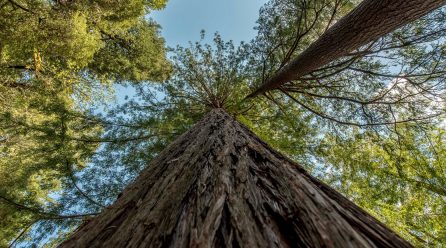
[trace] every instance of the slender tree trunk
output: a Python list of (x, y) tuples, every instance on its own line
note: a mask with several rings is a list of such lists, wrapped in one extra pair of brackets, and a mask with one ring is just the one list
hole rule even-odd
[(415, 20), (425, 15), (433, 10), (446, 4), (446, 0), (364, 0), (358, 6), (329, 29), (317, 40), (298, 56), (252, 93), (248, 97), (253, 97), (278, 87), (285, 83), (305, 75), (321, 67), (334, 60), (346, 55), (353, 50), (397, 29), (403, 25)]
[(299, 166), (272, 149), (246, 128), (220, 109), (215, 109), (186, 133), (181, 136), (160, 154), (142, 173), (135, 182), (126, 188), (119, 199), (102, 213), (81, 227), (66, 241), (58, 247), (401, 247), (412, 246), (364, 211), (335, 191), (311, 176)]

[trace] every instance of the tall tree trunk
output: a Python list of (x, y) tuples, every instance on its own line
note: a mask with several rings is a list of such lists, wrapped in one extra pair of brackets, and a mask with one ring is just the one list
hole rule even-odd
[(401, 247), (411, 247), (411, 245), (347, 199), (326, 185), (311, 176), (299, 166), (272, 149), (246, 128), (220, 109), (215, 109), (186, 133), (181, 136), (162, 152), (122, 194), (118, 200), (99, 215), (81, 227), (59, 247)]
[(417, 19), (425, 15), (431, 11), (446, 4), (446, 0), (365, 0), (353, 10), (325, 32), (323, 35), (298, 56), (252, 93), (249, 96), (250, 98), (276, 88), (287, 82), (297, 79), (321, 67), (334, 60), (346, 55), (353, 50), (391, 32), (401, 26)]

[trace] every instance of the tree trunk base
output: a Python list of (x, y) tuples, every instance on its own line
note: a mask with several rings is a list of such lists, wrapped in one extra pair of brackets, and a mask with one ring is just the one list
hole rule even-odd
[(136, 181), (126, 188), (119, 199), (99, 215), (81, 227), (66, 241), (58, 247), (411, 247), (411, 245), (343, 196), (311, 176), (299, 166), (272, 149), (246, 128), (220, 109), (215, 109), (186, 133), (181, 136), (162, 152), (141, 174)]

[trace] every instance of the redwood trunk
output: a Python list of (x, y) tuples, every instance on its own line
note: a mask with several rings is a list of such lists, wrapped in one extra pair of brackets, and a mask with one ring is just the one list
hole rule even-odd
[(220, 109), (215, 109), (186, 133), (181, 136), (162, 152), (122, 194), (118, 200), (99, 215), (81, 227), (66, 241), (58, 247), (401, 247), (412, 246), (381, 223), (334, 190), (311, 176), (299, 166), (272, 149), (246, 128)]
[(331, 27), (324, 34), (297, 57), (291, 61), (281, 70), (252, 93), (248, 97), (253, 97), (278, 87), (285, 83), (305, 75), (329, 63), (334, 60), (346, 55), (353, 50), (391, 32), (401, 26), (417, 19), (425, 15), (431, 11), (446, 4), (446, 0), (364, 0), (361, 4)]

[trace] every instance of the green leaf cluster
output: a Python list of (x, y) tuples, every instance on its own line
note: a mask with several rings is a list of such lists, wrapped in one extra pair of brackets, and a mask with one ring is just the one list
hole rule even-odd
[(327, 167), (327, 172), (323, 177), (329, 184), (334, 186), (352, 200), (381, 220), (407, 239), (418, 245), (428, 247), (442, 247), (446, 242), (444, 224), (446, 220), (445, 204), (446, 190), (446, 141), (446, 129), (432, 126), (428, 128), (414, 127), (407, 125), (399, 125), (397, 129), (401, 134), (393, 134), (394, 137), (385, 137), (373, 132), (355, 132), (347, 138), (342, 139), (332, 136), (325, 139), (320, 151), (321, 162)]
[[(75, 198), (83, 194), (76, 175), (87, 167), (100, 145), (99, 141), (105, 126), (93, 116), (90, 108), (96, 102), (106, 102), (112, 97), (114, 83), (161, 82), (167, 78), (171, 71), (163, 39), (159, 36), (159, 25), (145, 16), (155, 9), (163, 9), (165, 0), (99, 1), (76, 1), (8, 0), (0, 2), (0, 214), (0, 246), (6, 246), (19, 236), (23, 240), (38, 221), (57, 220), (61, 223), (70, 216), (82, 213), (82, 201), (75, 202)], [(90, 204), (96, 200), (89, 199)]]

